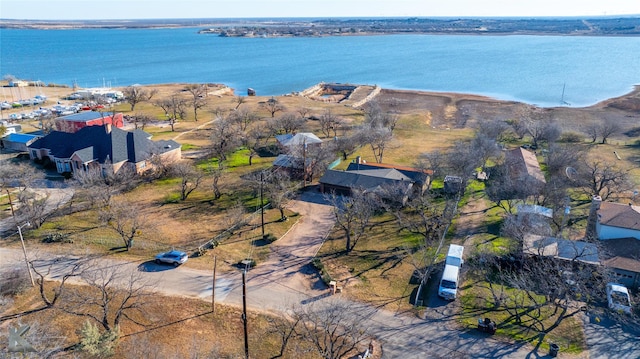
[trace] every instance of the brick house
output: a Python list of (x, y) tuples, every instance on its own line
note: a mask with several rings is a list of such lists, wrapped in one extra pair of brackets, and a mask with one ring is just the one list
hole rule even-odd
[(103, 113), (95, 111), (85, 111), (78, 113), (57, 118), (56, 118), (54, 123), (56, 131), (74, 133), (85, 127), (98, 125), (101, 126), (108, 124), (116, 128), (122, 128), (124, 124), (123, 115), (122, 113)]

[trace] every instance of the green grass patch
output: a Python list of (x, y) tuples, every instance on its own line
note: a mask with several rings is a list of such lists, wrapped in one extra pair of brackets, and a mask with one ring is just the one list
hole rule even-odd
[(183, 143), (182, 145), (181, 143), (181, 150), (183, 151), (187, 151), (191, 150), (200, 149), (201, 147), (196, 145), (187, 143)]
[(174, 192), (176, 193), (169, 193), (164, 196), (163, 201), (164, 204), (175, 203), (181, 202), (180, 193)]

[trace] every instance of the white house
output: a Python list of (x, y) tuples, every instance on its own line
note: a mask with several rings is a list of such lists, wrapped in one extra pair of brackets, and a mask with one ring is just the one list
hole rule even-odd
[(595, 196), (592, 204), (597, 215), (596, 219), (595, 228), (598, 239), (603, 240), (626, 238), (635, 238), (640, 240), (640, 206), (635, 206), (630, 203), (626, 204), (607, 202), (603, 202), (599, 196)]

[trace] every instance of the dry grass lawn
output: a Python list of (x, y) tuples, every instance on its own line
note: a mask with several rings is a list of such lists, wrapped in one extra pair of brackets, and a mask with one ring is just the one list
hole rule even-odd
[[(196, 299), (152, 295), (146, 298), (140, 312), (130, 312), (131, 318), (142, 325), (126, 320), (121, 323), (120, 331), (121, 335), (114, 357), (119, 358), (179, 358), (192, 357), (215, 358), (238, 358), (244, 356), (244, 340), (241, 308), (217, 305), (214, 315), (210, 303)], [(45, 342), (38, 341), (37, 350), (74, 346), (80, 340), (78, 331), (88, 318), (69, 314), (59, 309), (52, 308), (21, 316), (19, 319), (11, 319), (0, 323), (0, 354), (5, 351), (7, 328), (12, 325), (25, 324), (38, 328), (42, 337), (51, 338)], [(252, 358), (271, 358), (278, 354), (281, 342), (277, 334), (273, 333), (268, 314), (248, 312), (248, 320), (249, 351)], [(26, 291), (15, 297), (13, 307), (9, 310), (5, 307), (0, 307), (0, 316), (18, 313), (30, 309), (40, 308), (42, 304), (35, 288)], [(290, 343), (290, 350), (284, 356), (304, 359), (319, 358), (311, 352), (300, 350), (293, 352), (293, 348), (309, 348), (307, 344), (293, 338)], [(67, 285), (67, 291), (88, 291), (87, 287)], [(72, 353), (83, 354), (77, 350)], [(80, 356), (89, 358), (88, 354)]]

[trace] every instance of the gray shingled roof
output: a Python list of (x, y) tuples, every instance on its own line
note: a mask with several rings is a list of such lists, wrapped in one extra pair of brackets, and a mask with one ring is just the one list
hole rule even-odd
[(347, 171), (368, 170), (387, 168), (393, 168), (417, 183), (423, 185), (427, 179), (428, 174), (421, 170), (409, 167), (403, 166), (398, 166), (386, 164), (370, 163), (358, 163), (352, 162), (347, 166)]
[(49, 149), (51, 154), (57, 158), (70, 158), (74, 153), (86, 162), (93, 160), (103, 163), (108, 159), (113, 163), (124, 161), (136, 163), (148, 158), (151, 153), (162, 153), (167, 152), (180, 146), (177, 142), (171, 140), (154, 142), (149, 139), (150, 135), (143, 131), (128, 132), (112, 126), (111, 131), (107, 131), (107, 126), (87, 126), (74, 133), (54, 131), (33, 143), (29, 148), (44, 149)]
[(382, 169), (378, 170), (352, 171), (345, 171), (327, 170), (319, 181), (320, 183), (335, 186), (347, 188), (361, 188), (370, 191), (374, 191), (383, 186), (398, 185), (408, 187), (412, 185), (413, 181), (396, 170), (392, 169)]

